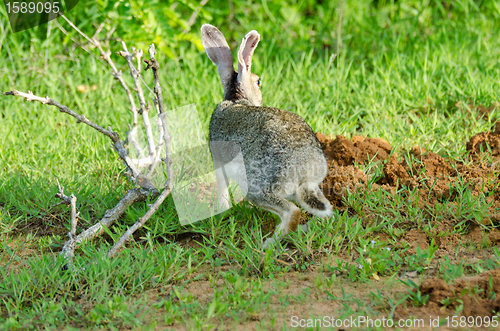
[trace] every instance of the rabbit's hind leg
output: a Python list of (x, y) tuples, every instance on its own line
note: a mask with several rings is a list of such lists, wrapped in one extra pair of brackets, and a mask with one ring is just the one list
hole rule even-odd
[(263, 247), (267, 248), (276, 241), (280, 241), (284, 236), (293, 231), (296, 231), (299, 225), (301, 213), (299, 208), (291, 202), (283, 198), (276, 196), (267, 196), (254, 203), (258, 206), (274, 213), (280, 217), (281, 223), (276, 228), (273, 236), (264, 242)]
[(319, 217), (324, 218), (328, 217), (333, 215), (332, 209), (332, 205), (330, 203), (325, 197), (317, 184), (311, 183), (307, 183), (300, 186), (297, 196), (297, 199), (302, 207), (308, 212)]

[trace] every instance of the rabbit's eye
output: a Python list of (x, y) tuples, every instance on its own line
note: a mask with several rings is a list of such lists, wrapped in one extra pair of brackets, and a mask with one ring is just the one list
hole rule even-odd
[(259, 78), (256, 82), (256, 84), (259, 88), (260, 86), (260, 80)]

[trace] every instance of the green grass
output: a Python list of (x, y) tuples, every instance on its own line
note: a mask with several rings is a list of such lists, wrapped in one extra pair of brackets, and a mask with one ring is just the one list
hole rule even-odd
[[(108, 139), (52, 107), (2, 95), (0, 107), (0, 329), (122, 328), (223, 329), (250, 326), (263, 330), (289, 328), (292, 313), (305, 318), (329, 315), (342, 316), (393, 316), (396, 308), (409, 300), (417, 306), (427, 302), (408, 280), (406, 286), (397, 279), (411, 272), (422, 278), (430, 268), (446, 281), (500, 267), (500, 255), (488, 243), (477, 247), (467, 241), (452, 260), (435, 257), (435, 246), (409, 253), (409, 246), (400, 243), (407, 221), (426, 234), (439, 236), (434, 224), (442, 219), (453, 223), (453, 232), (460, 235), (489, 216), (487, 196), (472, 196), (467, 182), (456, 182), (457, 201), (435, 205), (434, 211), (424, 210), (410, 199), (417, 193), (403, 187), (393, 195), (385, 191), (351, 192), (346, 203), (353, 212), (336, 210), (333, 218), (311, 222), (307, 234), (292, 234), (273, 251), (261, 252), (261, 244), (278, 218), (243, 202), (224, 215), (181, 227), (170, 197), (135, 238), (114, 260), (105, 259), (105, 252), (148, 209), (145, 202), (130, 207), (125, 216), (100, 239), (84, 245), (75, 253), (77, 273), (65, 272), (58, 253), (69, 232), (69, 210), (64, 206), (56, 206), (57, 177), (68, 194), (75, 193), (80, 214), (79, 232), (93, 224), (133, 186), (126, 178)], [(208, 9), (231, 37), (230, 44), (236, 46), (246, 30), (255, 29), (263, 34), (251, 69), (262, 77), (263, 104), (290, 110), (302, 116), (317, 131), (333, 135), (381, 137), (391, 143), (394, 152), (402, 155), (415, 145), (456, 160), (466, 160), (465, 143), (475, 133), (488, 131), (500, 116), (498, 106), (485, 118), (478, 118), (477, 105), (491, 106), (500, 101), (500, 6), (497, 1), (405, 2), (381, 2), (349, 1), (342, 5), (332, 2), (318, 8), (319, 17), (298, 13), (312, 3), (296, 2), (281, 9), (268, 2), (235, 8), (235, 21), (222, 23), (226, 8), (214, 6)], [(110, 126), (123, 137), (131, 120), (125, 93), (97, 57), (63, 42), (64, 36), (55, 27), (47, 40), (9, 33), (0, 38), (0, 91), (15, 89), (51, 97), (105, 127)], [(168, 110), (194, 103), (206, 138), (210, 114), (223, 95), (216, 69), (205, 54), (186, 45), (178, 61), (159, 54), (164, 99)], [(373, 184), (381, 174), (381, 164), (359, 165)], [(78, 85), (95, 86), (97, 91), (78, 92)], [(466, 256), (479, 252), (482, 256), (473, 263)], [(126, 72), (123, 59), (114, 57), (120, 68)], [(5, 30), (8, 22), (2, 15), (0, 22)], [(382, 295), (384, 286), (395, 289)], [(145, 80), (151, 84), (150, 73), (144, 73)], [(120, 45), (112, 43), (113, 51), (119, 51)]]

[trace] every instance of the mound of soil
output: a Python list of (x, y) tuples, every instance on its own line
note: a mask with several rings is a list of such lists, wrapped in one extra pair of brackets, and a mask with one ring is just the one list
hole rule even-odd
[(331, 168), (330, 166), (327, 176), (322, 183), (321, 187), (325, 196), (332, 204), (338, 208), (343, 209), (345, 201), (344, 200), (347, 196), (347, 189), (351, 192), (356, 192), (366, 187), (367, 178), (363, 171), (351, 165), (347, 166), (343, 166)]
[(364, 163), (370, 160), (378, 161), (387, 159), (391, 151), (391, 145), (385, 140), (378, 138), (368, 138), (360, 136), (354, 136), (352, 140), (347, 139), (341, 135), (336, 136), (333, 140), (320, 133), (316, 133), (317, 137), (323, 148), (328, 162), (338, 166), (348, 166), (357, 163)]
[(422, 296), (429, 296), (428, 300), (425, 306), (417, 308), (409, 305), (405, 308), (401, 306), (396, 310), (397, 318), (405, 317), (410, 315), (415, 316), (448, 316), (456, 314), (457, 308), (463, 304), (462, 315), (467, 317), (472, 316), (491, 317), (500, 311), (500, 268), (482, 273), (472, 277), (466, 277), (456, 280), (451, 284), (447, 284), (443, 279), (425, 279), (419, 287)]
[(493, 132), (480, 133), (472, 137), (467, 144), (467, 150), (472, 152), (471, 162), (466, 163), (459, 161), (447, 159), (433, 152), (428, 152), (424, 148), (417, 146), (408, 151), (403, 151), (401, 155), (392, 152), (391, 145), (383, 139), (354, 136), (351, 140), (339, 135), (333, 138), (327, 137), (323, 134), (317, 133), (318, 139), (323, 147), (330, 171), (322, 184), (322, 188), (325, 195), (336, 208), (345, 209), (346, 190), (353, 192), (367, 188), (367, 176), (358, 166), (374, 161), (382, 164), (382, 176), (375, 181), (370, 187), (374, 190), (383, 189), (393, 194), (402, 186), (415, 191), (418, 200), (419, 207), (432, 206), (436, 203), (453, 203), (463, 192), (463, 186), (467, 187), (473, 197), (484, 196), (493, 210), (500, 207), (500, 191), (497, 187), (499, 169), (498, 162), (494, 164), (484, 164), (479, 157), (482, 152), (491, 152), (492, 157), (500, 154), (500, 125)]
[[(343, 136), (328, 137), (318, 132), (317, 137), (323, 147), (328, 164), (328, 173), (321, 186), (326, 198), (340, 211), (347, 210), (351, 213), (361, 213), (364, 222), (368, 222), (382, 214), (380, 210), (371, 211), (369, 205), (361, 206), (362, 210), (352, 208), (353, 199), (348, 200), (348, 191), (356, 197), (372, 192), (383, 190), (390, 194), (384, 196), (387, 201), (374, 201), (373, 205), (380, 206), (390, 201), (398, 192), (398, 199), (407, 199), (402, 208), (412, 207), (423, 211), (421, 218), (409, 217), (393, 225), (404, 233), (400, 236), (400, 244), (410, 247), (402, 255), (416, 254), (418, 248), (424, 250), (428, 248), (433, 240), (436, 247), (435, 257), (439, 258), (453, 253), (457, 248), (465, 243), (475, 245), (479, 250), (486, 245), (500, 244), (500, 232), (496, 229), (485, 229), (483, 225), (489, 227), (500, 224), (500, 124), (493, 131), (474, 135), (467, 144), (468, 155), (464, 156), (465, 162), (446, 158), (417, 146), (397, 154), (386, 140), (358, 136), (348, 139)], [(463, 235), (455, 233), (457, 224), (467, 224), (467, 233)], [(431, 229), (424, 233), (421, 227), (416, 225), (422, 223), (430, 225)], [(479, 219), (473, 212), (478, 208), (483, 210)], [(499, 160), (486, 165), (483, 160)], [(385, 234), (381, 232), (373, 235), (384, 238)], [(407, 210), (400, 210), (403, 219)], [(363, 166), (373, 162), (376, 164), (369, 167)], [(486, 159), (482, 153), (490, 153)], [(463, 213), (466, 209), (470, 214)]]
[(489, 153), (493, 156), (500, 156), (500, 125), (498, 124), (494, 127), (494, 131), (489, 132), (485, 132), (479, 133), (470, 138), (470, 140), (466, 145), (466, 150), (471, 152), (472, 156), (479, 156), (484, 153)]

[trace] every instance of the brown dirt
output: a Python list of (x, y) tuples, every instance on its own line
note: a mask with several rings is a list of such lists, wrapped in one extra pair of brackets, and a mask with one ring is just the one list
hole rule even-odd
[[(425, 222), (431, 225), (433, 233), (424, 234), (418, 225), (422, 220), (409, 219), (394, 226), (405, 230), (405, 234), (399, 239), (412, 247), (405, 254), (415, 254), (418, 245), (422, 250), (429, 247), (432, 240), (437, 247), (436, 257), (452, 254), (461, 244), (472, 244), (479, 248), (484, 244), (493, 245), (500, 243), (500, 231), (493, 229), (489, 234), (484, 231), (483, 226), (499, 225), (500, 191), (497, 187), (500, 176), (500, 161), (500, 124), (491, 132), (476, 134), (467, 143), (467, 150), (472, 152), (464, 157), (466, 162), (446, 158), (417, 146), (398, 154), (394, 153), (389, 143), (383, 139), (355, 136), (350, 140), (343, 136), (329, 137), (317, 132), (318, 139), (322, 145), (329, 167), (329, 172), (322, 184), (323, 191), (328, 200), (339, 210), (350, 209), (346, 201), (347, 191), (360, 194), (368, 192), (368, 175), (358, 167), (374, 161), (376, 166), (381, 167), (382, 174), (371, 186), (371, 191), (384, 190), (393, 195), (399, 190), (406, 187), (407, 200), (430, 215)], [(458, 222), (452, 215), (461, 208), (460, 190), (465, 184), (473, 199), (484, 196), (489, 205), (487, 218), (468, 223), (468, 232), (463, 236), (453, 233)], [(488, 164), (482, 161), (488, 148), (479, 148), (481, 144), (488, 144), (492, 152), (486, 156), (497, 159), (495, 155), (499, 154), (498, 161)], [(433, 215), (438, 214), (444, 204), (449, 214), (437, 220)], [(373, 213), (366, 207), (363, 216), (369, 219)]]
[(391, 145), (385, 140), (378, 138), (368, 138), (360, 136), (354, 136), (352, 140), (347, 139), (340, 134), (333, 139), (327, 138), (323, 133), (317, 133), (317, 137), (323, 147), (328, 162), (336, 166), (346, 166), (354, 164), (354, 162), (360, 163), (364, 163), (370, 160), (377, 161), (387, 159), (391, 151)]
[(419, 247), (422, 251), (428, 249), (429, 245), (427, 236), (423, 233), (417, 229), (412, 229), (404, 235), (403, 240), (407, 242), (411, 245), (411, 249), (407, 251), (407, 254), (415, 254), (416, 252), (416, 248)]
[[(497, 188), (498, 184), (500, 165), (500, 126), (493, 131), (474, 135), (467, 144), (467, 150), (471, 152), (467, 163), (461, 161), (444, 158), (436, 153), (427, 151), (423, 147), (416, 146), (400, 155), (393, 153), (390, 144), (383, 139), (354, 136), (352, 141), (340, 135), (333, 138), (317, 133), (318, 138), (325, 152), (330, 171), (321, 186), (325, 194), (333, 205), (340, 209), (347, 207), (345, 203), (346, 191), (354, 192), (367, 189), (367, 175), (358, 166), (374, 161), (382, 167), (382, 177), (377, 179), (372, 186), (373, 190), (385, 190), (393, 194), (401, 187), (405, 187), (419, 194), (411, 194), (420, 198), (416, 202), (419, 207), (434, 209), (436, 204), (447, 203), (453, 208), (461, 208), (454, 203), (460, 193), (460, 187), (466, 186), (474, 198), (486, 195), (486, 202), (490, 204), (491, 216), (485, 223), (497, 222), (500, 218), (495, 208), (500, 208), (500, 189)], [(498, 154), (498, 161), (487, 164), (480, 159), (488, 149), (486, 145), (490, 146), (492, 152), (487, 156), (496, 159)]]
[[(67, 220), (69, 213), (65, 211), (62, 214), (48, 213), (45, 215), (37, 217), (26, 218), (26, 221), (21, 223), (12, 231), (12, 235), (15, 236), (19, 234), (24, 235), (28, 233), (34, 234), (37, 237), (56, 235), (64, 236), (68, 233), (68, 229), (64, 226), (68, 224)], [(60, 208), (64, 208), (64, 206)]]
[(419, 287), (422, 296), (429, 296), (427, 304), (422, 307), (412, 307), (410, 303), (406, 307), (400, 306), (396, 311), (395, 318), (404, 318), (408, 316), (451, 316), (455, 314), (458, 307), (463, 304), (462, 315), (466, 317), (472, 316), (491, 317), (500, 311), (500, 268), (482, 273), (472, 277), (464, 277), (456, 280), (447, 285), (443, 279), (425, 279)]
[(498, 156), (500, 153), (499, 147), (500, 145), (500, 125), (497, 124), (492, 132), (484, 132), (474, 135), (466, 145), (466, 150), (471, 152), (472, 155), (479, 157), (483, 153), (489, 153), (493, 156)]
[[(263, 279), (264, 286), (261, 290), (265, 293), (276, 291), (276, 282), (286, 282), (288, 286), (280, 287), (279, 295), (272, 295), (266, 304), (264, 309), (241, 314), (240, 321), (236, 322), (229, 316), (213, 322), (218, 330), (276, 330), (291, 326), (291, 316), (297, 316), (303, 318), (321, 318), (325, 316), (338, 316), (347, 306), (355, 311), (356, 301), (363, 301), (370, 296), (370, 291), (380, 291), (395, 300), (403, 296), (406, 292), (406, 287), (394, 279), (384, 278), (368, 287), (354, 283), (346, 283), (339, 278), (329, 285), (323, 283), (322, 288), (317, 288), (318, 281), (324, 282), (331, 278), (331, 272), (320, 265), (330, 265), (334, 263), (333, 257), (324, 256), (319, 258), (304, 271), (298, 272), (289, 272), (283, 275), (277, 275), (273, 281)], [(191, 277), (198, 280), (190, 281), (176, 289), (184, 296), (188, 293), (203, 307), (209, 306), (214, 299), (215, 290), (220, 291), (229, 285), (220, 277), (220, 273), (231, 270), (231, 266), (211, 267), (203, 266), (195, 272), (207, 276), (201, 277)], [(193, 321), (188, 321), (184, 323), (164, 324), (161, 310), (153, 316), (149, 319), (160, 321), (156, 329), (161, 330), (190, 330), (194, 328)], [(163, 290), (152, 290), (147, 293), (149, 302), (157, 302), (163, 299), (168, 299), (175, 303), (179, 301), (172, 286)], [(250, 287), (245, 292), (241, 293), (242, 296), (252, 296)], [(346, 294), (349, 300), (344, 303), (342, 299)], [(327, 290), (331, 295), (325, 295)], [(387, 288), (391, 288), (390, 294)], [(338, 298), (332, 301), (332, 297)]]

